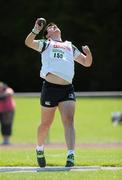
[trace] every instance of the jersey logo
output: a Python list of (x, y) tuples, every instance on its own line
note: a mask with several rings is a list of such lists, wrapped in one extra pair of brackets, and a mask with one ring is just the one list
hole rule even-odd
[(71, 95), (70, 93), (68, 97), (74, 99), (74, 94), (71, 93)]
[(45, 105), (46, 105), (50, 106), (51, 104), (51, 102), (49, 101), (45, 101)]

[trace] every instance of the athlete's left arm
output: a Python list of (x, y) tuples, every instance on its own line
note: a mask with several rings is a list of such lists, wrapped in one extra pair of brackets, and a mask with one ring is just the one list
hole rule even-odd
[(86, 45), (84, 46), (82, 46), (83, 53), (80, 53), (76, 58), (75, 56), (75, 61), (82, 65), (86, 67), (90, 67), (92, 63), (92, 54), (88, 46)]

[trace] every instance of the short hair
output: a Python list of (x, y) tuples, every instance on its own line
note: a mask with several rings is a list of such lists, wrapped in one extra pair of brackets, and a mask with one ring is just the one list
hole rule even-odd
[(48, 32), (47, 31), (48, 27), (56, 25), (56, 24), (52, 22), (48, 24), (44, 29), (42, 35), (44, 39), (47, 39), (46, 36)]

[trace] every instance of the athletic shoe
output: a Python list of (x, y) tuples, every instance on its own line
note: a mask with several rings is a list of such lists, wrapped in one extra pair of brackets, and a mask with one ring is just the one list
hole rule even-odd
[(46, 165), (46, 160), (44, 155), (44, 151), (37, 151), (36, 149), (37, 157), (37, 161), (39, 166), (41, 167), (45, 167)]
[(10, 145), (10, 144), (8, 140), (4, 140), (1, 145)]
[(74, 165), (74, 154), (71, 154), (67, 156), (67, 159), (65, 167), (73, 167)]

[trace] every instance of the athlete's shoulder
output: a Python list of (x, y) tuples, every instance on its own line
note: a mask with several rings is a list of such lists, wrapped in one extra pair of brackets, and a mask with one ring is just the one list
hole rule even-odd
[(47, 41), (47, 39), (39, 39), (39, 42), (42, 43), (46, 43)]
[(42, 43), (42, 46), (41, 53), (47, 49), (50, 43), (51, 42), (47, 39), (40, 39), (40, 43)]
[(72, 42), (68, 40), (63, 41), (69, 43), (73, 44), (72, 43)]

